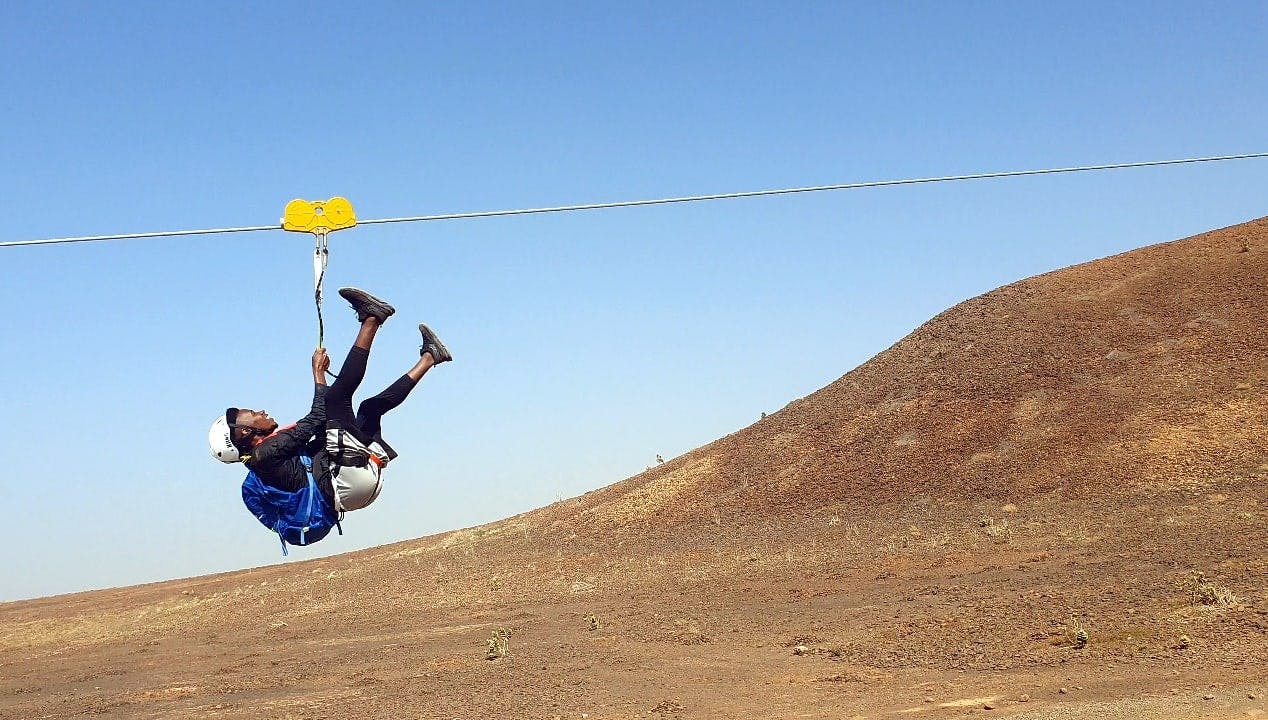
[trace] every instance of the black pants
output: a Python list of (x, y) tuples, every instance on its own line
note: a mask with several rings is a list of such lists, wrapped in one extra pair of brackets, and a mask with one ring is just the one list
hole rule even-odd
[(381, 439), (381, 420), (384, 414), (401, 404), (416, 385), (416, 381), (407, 375), (403, 375), (382, 392), (361, 402), (354, 416), (352, 402), (354, 393), (360, 384), (366, 371), (369, 352), (354, 345), (349, 352), (335, 381), (328, 390), (325, 398), (327, 421), (338, 421), (344, 428), (362, 435), (362, 441), (367, 443)]

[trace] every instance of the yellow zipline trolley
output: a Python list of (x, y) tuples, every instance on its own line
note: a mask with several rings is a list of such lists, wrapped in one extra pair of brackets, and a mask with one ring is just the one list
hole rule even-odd
[(325, 201), (291, 200), (285, 207), (281, 224), (284, 231), (312, 233), (315, 238), (314, 265), (314, 296), (318, 319), (318, 347), (324, 347), (324, 322), (322, 314), (323, 288), (324, 275), (329, 261), (328, 233), (357, 226), (357, 220), (353, 206), (346, 198), (335, 197)]

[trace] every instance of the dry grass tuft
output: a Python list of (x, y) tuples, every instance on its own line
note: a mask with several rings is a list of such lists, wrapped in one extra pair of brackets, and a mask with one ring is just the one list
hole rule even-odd
[(1086, 647), (1090, 639), (1090, 635), (1082, 625), (1080, 619), (1076, 616), (1072, 616), (1066, 624), (1066, 639), (1074, 649), (1082, 649)]
[(1215, 607), (1228, 607), (1237, 605), (1239, 601), (1229, 588), (1211, 581), (1203, 572), (1193, 571), (1179, 585), (1188, 594), (1190, 604)]
[(511, 636), (511, 630), (506, 628), (501, 628), (492, 632), (490, 637), (486, 642), (487, 646), (486, 659), (490, 660), (494, 660), (505, 657), (509, 654), (509, 640)]
[(993, 518), (989, 517), (982, 517), (979, 522), (982, 532), (1000, 544), (1012, 541), (1012, 530), (1007, 519), (1003, 519), (998, 522)]

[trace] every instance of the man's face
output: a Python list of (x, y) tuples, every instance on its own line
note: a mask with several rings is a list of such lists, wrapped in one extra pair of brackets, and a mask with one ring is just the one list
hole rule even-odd
[(277, 429), (278, 423), (264, 411), (260, 410), (240, 409), (236, 417), (235, 425), (247, 427), (260, 431), (265, 435), (270, 434)]

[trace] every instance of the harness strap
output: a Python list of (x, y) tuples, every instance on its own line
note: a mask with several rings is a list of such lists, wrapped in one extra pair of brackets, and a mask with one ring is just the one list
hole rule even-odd
[[(309, 520), (311, 520), (312, 514), (312, 503), (320, 500), (320, 492), (316, 483), (313, 471), (313, 462), (312, 458), (306, 455), (299, 455), (300, 459), (305, 469), (309, 489), (307, 515)], [(306, 546), (306, 535), (310, 528), (308, 525), (300, 530), (300, 546)]]

